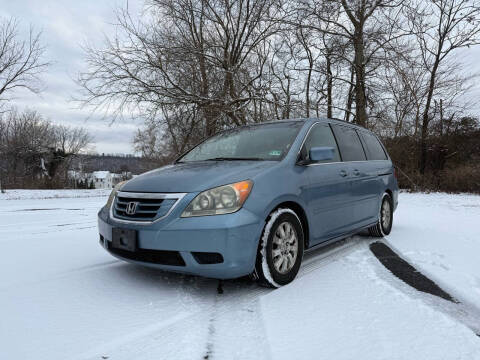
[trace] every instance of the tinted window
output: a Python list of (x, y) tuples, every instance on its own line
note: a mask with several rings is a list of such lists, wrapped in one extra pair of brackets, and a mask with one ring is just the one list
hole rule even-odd
[(372, 134), (368, 132), (362, 131), (360, 133), (363, 139), (364, 144), (366, 148), (367, 156), (368, 160), (386, 160), (387, 158), (386, 154), (382, 146), (377, 138)]
[(354, 128), (348, 127), (346, 126), (332, 125), (340, 150), (341, 155), (343, 161), (358, 161), (367, 160), (360, 140), (357, 133)]
[(313, 147), (334, 147), (335, 151), (334, 159), (330, 160), (320, 161), (321, 163), (330, 162), (337, 162), (341, 161), (339, 153), (335, 139), (329, 125), (327, 124), (315, 124), (310, 131), (305, 141), (304, 145), (302, 149), (302, 159), (308, 159), (309, 155), (309, 150)]

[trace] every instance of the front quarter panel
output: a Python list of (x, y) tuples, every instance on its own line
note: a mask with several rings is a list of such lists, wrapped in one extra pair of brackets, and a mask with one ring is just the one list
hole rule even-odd
[(276, 167), (274, 167), (254, 178), (254, 185), (251, 193), (244, 206), (248, 210), (254, 213), (259, 217), (266, 220), (269, 214), (280, 204), (286, 202), (294, 202), (301, 206), (306, 211), (307, 205), (302, 197), (302, 189), (308, 186), (308, 179), (303, 168), (283, 161)]

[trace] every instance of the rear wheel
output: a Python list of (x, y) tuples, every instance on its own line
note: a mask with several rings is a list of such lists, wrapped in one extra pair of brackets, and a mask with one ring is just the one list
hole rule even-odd
[(278, 209), (269, 216), (262, 234), (257, 255), (254, 276), (261, 285), (269, 287), (278, 287), (290, 283), (296, 276), (299, 270), (303, 256), (304, 246), (304, 235), (301, 223), (298, 217), (294, 211), (290, 209)]
[(382, 197), (377, 224), (369, 228), (369, 231), (372, 236), (378, 237), (382, 237), (388, 235), (391, 231), (393, 223), (393, 202), (391, 197), (388, 193), (384, 193)]

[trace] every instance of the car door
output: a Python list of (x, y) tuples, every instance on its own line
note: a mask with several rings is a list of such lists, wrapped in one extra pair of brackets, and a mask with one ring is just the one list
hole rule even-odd
[(310, 245), (314, 245), (342, 234), (346, 231), (346, 224), (351, 215), (351, 210), (349, 198), (349, 187), (348, 174), (345, 165), (341, 160), (341, 156), (337, 146), (336, 140), (328, 123), (319, 122), (313, 125), (307, 135), (299, 155), (300, 160), (308, 160), (309, 154), (309, 150), (313, 147), (333, 147), (335, 150), (334, 159), (310, 164), (302, 167), (308, 179), (308, 185), (303, 188), (302, 195), (307, 206), (307, 210), (311, 219), (310, 230)]
[(350, 228), (352, 230), (371, 223), (376, 216), (378, 184), (377, 174), (373, 172), (367, 159), (366, 154), (359, 136), (355, 128), (351, 126), (334, 124), (333, 128), (343, 159), (346, 163), (351, 186), (350, 191), (351, 208), (352, 212), (350, 222)]

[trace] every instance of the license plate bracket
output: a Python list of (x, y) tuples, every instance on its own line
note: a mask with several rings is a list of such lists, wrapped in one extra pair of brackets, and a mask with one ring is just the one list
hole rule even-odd
[(114, 228), (112, 230), (112, 246), (115, 248), (132, 252), (135, 252), (137, 248), (137, 231), (132, 229)]

